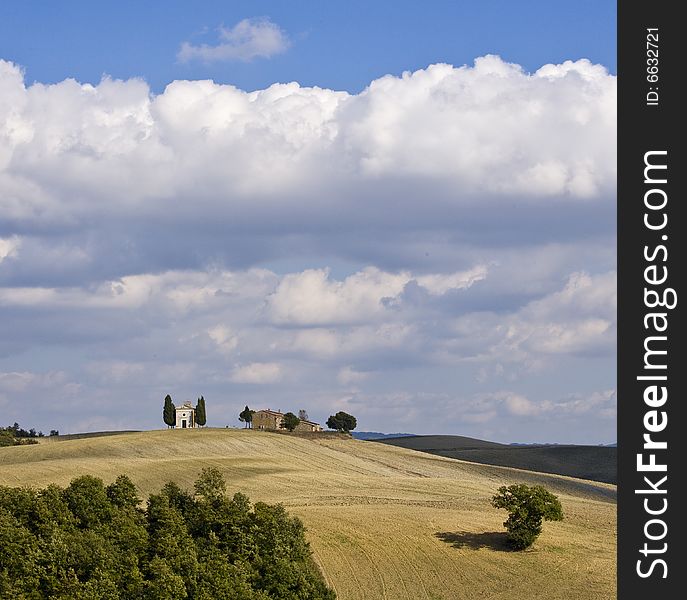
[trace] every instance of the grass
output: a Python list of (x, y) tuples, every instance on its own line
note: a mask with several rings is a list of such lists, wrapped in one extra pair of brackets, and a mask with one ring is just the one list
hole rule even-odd
[(617, 447), (573, 445), (539, 445), (517, 446), (501, 444), (457, 436), (439, 435), (390, 438), (377, 440), (377, 442), (426, 452), (440, 456), (485, 464), (505, 466), (521, 469), (569, 476), (616, 484), (617, 479)]
[[(94, 474), (109, 482), (122, 472), (128, 474), (145, 495), (158, 490), (169, 479), (189, 488), (203, 467), (212, 465), (223, 469), (230, 491), (243, 491), (253, 500), (280, 502), (305, 521), (315, 560), (341, 600), (455, 600), (483, 598), (609, 599), (615, 597), (615, 485), (464, 462), (377, 443), (338, 438), (311, 439), (245, 430), (207, 429), (203, 430), (168, 430), (84, 438), (31, 446), (0, 449), (0, 484), (43, 486), (53, 482), (65, 485), (76, 475)], [(504, 512), (492, 508), (488, 501), (498, 487), (517, 482), (544, 485), (562, 499), (565, 521), (545, 524), (544, 531), (530, 551), (514, 553), (502, 547)]]

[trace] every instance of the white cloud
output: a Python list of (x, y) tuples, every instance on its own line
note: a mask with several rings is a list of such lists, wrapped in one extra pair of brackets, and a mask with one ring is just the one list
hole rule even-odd
[[(240, 347), (257, 359), (271, 354), (307, 356), (311, 360), (349, 360), (365, 356), (368, 361), (374, 352), (400, 352), (415, 355), (418, 362), (452, 363), (468, 360), (494, 364), (499, 376), (504, 375), (504, 365), (518, 364), (530, 369), (541, 369), (547, 357), (584, 354), (609, 355), (615, 351), (615, 319), (616, 273), (599, 274), (573, 273), (563, 287), (517, 308), (497, 313), (470, 309), (455, 317), (452, 303), (438, 304), (450, 290), (469, 296), (474, 281), (489, 281), (481, 267), (458, 273), (414, 275), (410, 272), (388, 273), (369, 266), (342, 279), (333, 279), (327, 269), (312, 269), (280, 275), (262, 268), (243, 271), (170, 271), (160, 274), (130, 276), (88, 287), (0, 287), (0, 305), (9, 310), (62, 311), (85, 324), (90, 318), (98, 328), (111, 321), (114, 332), (121, 328), (117, 315), (130, 321), (147, 323), (141, 334), (172, 326), (181, 319), (189, 323), (177, 342), (183, 345), (201, 334), (219, 354), (232, 355)], [(427, 296), (406, 298), (405, 289), (414, 281)], [(486, 372), (476, 378), (485, 381)], [(28, 334), (18, 331), (17, 339)]]
[[(594, 275), (578, 272), (571, 274), (563, 288), (545, 295), (516, 310), (499, 313), (480, 311), (470, 312), (446, 323), (452, 334), (445, 339), (437, 353), (441, 357), (494, 362), (502, 375), (505, 364), (515, 363), (533, 371), (542, 369), (549, 358), (556, 356), (581, 356), (585, 355), (614, 356), (616, 348), (616, 272)], [(477, 377), (483, 379), (485, 375), (478, 372)]]
[(18, 236), (12, 236), (8, 238), (0, 238), (0, 264), (4, 260), (9, 257), (15, 256), (20, 245), (20, 240)]
[(126, 276), (116, 280), (105, 281), (98, 285), (87, 287), (0, 287), (0, 305), (13, 306), (39, 306), (56, 308), (109, 309), (136, 310), (151, 305), (157, 310), (180, 315), (211, 310), (226, 304), (228, 298), (243, 297), (263, 297), (273, 290), (277, 279), (276, 274), (264, 269), (251, 269), (247, 271), (170, 271), (160, 274), (147, 274)]
[(221, 352), (226, 353), (230, 353), (238, 347), (238, 338), (229, 326), (219, 324), (207, 330), (207, 334), (215, 343)]
[(230, 380), (236, 383), (263, 384), (275, 383), (281, 380), (283, 376), (283, 366), (277, 363), (251, 363), (249, 364), (236, 366), (232, 371)]
[(592, 276), (586, 273), (573, 273), (562, 290), (549, 295), (526, 306), (512, 322), (510, 336), (519, 340), (523, 347), (533, 352), (550, 353), (576, 353), (605, 350), (614, 352), (617, 296), (617, 277), (615, 272)]
[(503, 396), (503, 400), (509, 412), (518, 416), (530, 416), (539, 414), (543, 407), (537, 405), (523, 395), (512, 393), (508, 393)]
[(409, 275), (385, 273), (375, 268), (367, 268), (362, 271), (349, 276), (343, 281), (332, 281), (329, 277), (329, 271), (325, 269), (307, 270), (301, 273), (287, 275), (280, 282), (274, 294), (268, 300), (268, 312), (275, 323), (318, 324), (356, 322), (365, 322), (384, 310), (383, 299), (397, 297), (409, 279)]
[[(266, 209), (319, 222), (323, 213), (342, 213), (341, 226), (361, 211), (365, 222), (398, 220), (400, 181), (422, 180), (422, 199), (402, 216), (413, 227), (417, 219), (443, 225), (456, 206), (495, 203), (499, 197), (523, 196), (530, 205), (562, 200), (599, 201), (611, 199), (615, 184), (615, 78), (584, 59), (571, 64), (564, 75), (554, 77), (526, 73), (494, 56), (477, 59), (473, 68), (438, 64), (399, 77), (385, 76), (357, 95), (289, 83), (251, 92), (207, 81), (173, 81), (162, 94), (154, 96), (142, 80), (115, 81), (106, 79), (96, 86), (68, 80), (50, 85), (24, 85), (20, 68), (3, 60), (0, 72), (0, 88), (13, 102), (0, 105), (0, 134), (5, 158), (0, 176), (0, 211), (4, 219), (35, 226), (89, 224), (115, 217), (153, 223), (163, 213), (167, 223), (187, 223), (190, 216), (209, 223), (251, 222)], [(413, 185), (406, 185), (403, 195), (412, 194)]]
[[(549, 77), (546, 70), (529, 76), (517, 65), (506, 63), (496, 56), (476, 58), (474, 68), (438, 64), (413, 73), (404, 73), (401, 78), (386, 76), (373, 82), (346, 111), (357, 123), (344, 133), (347, 143), (358, 148), (362, 169), (371, 174), (380, 175), (391, 171), (435, 176), (451, 172), (466, 192), (526, 193), (537, 196), (561, 195), (584, 198), (597, 196), (615, 170), (613, 143), (598, 141), (606, 148), (586, 146), (580, 133), (597, 127), (610, 133), (615, 130), (615, 81), (603, 70), (585, 60), (570, 64), (565, 74), (555, 78)], [(599, 101), (595, 107), (582, 98), (587, 93)], [(583, 110), (588, 117), (584, 122), (578, 117)], [(442, 141), (443, 151), (435, 146), (437, 139)], [(548, 135), (549, 131), (558, 131), (556, 136)], [(571, 102), (571, 93), (579, 102)]]
[(439, 274), (431, 274), (417, 277), (417, 281), (420, 286), (428, 290), (431, 295), (441, 295), (451, 290), (464, 289), (486, 278), (488, 269), (485, 265), (479, 265), (467, 271), (455, 273), (447, 275)]
[(238, 61), (246, 62), (256, 58), (268, 58), (286, 51), (290, 45), (287, 34), (277, 25), (268, 19), (251, 18), (242, 20), (231, 28), (219, 27), (219, 39), (217, 45), (194, 45), (188, 42), (183, 42), (176, 57), (182, 62), (197, 60), (208, 63), (213, 62)]
[(431, 274), (415, 276), (408, 272), (388, 273), (373, 267), (368, 267), (347, 277), (342, 281), (331, 280), (328, 269), (312, 269), (288, 275), (281, 280), (274, 294), (267, 299), (267, 311), (272, 321), (279, 324), (318, 325), (368, 322), (383, 314), (386, 310), (386, 306), (398, 301), (408, 282), (415, 281), (432, 295), (442, 295), (451, 290), (465, 289), (486, 277), (487, 269), (483, 266), (478, 266), (468, 271), (446, 274)]

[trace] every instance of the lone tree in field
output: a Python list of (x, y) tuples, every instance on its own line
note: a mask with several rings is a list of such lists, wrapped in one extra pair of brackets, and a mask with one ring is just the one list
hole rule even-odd
[(239, 415), (239, 421), (245, 423), (245, 427), (250, 428), (252, 427), (253, 413), (254, 415), (255, 411), (251, 409), (246, 405), (243, 411)]
[(198, 399), (197, 404), (195, 410), (195, 421), (197, 425), (203, 427), (206, 423), (206, 409), (204, 397), (202, 395)]
[(542, 530), (542, 521), (561, 521), (563, 517), (562, 506), (557, 497), (541, 486), (529, 487), (523, 484), (516, 484), (509, 486), (501, 486), (491, 500), (492, 505), (496, 508), (502, 508), (509, 511), (508, 519), (503, 523), (508, 532), (507, 541), (514, 550), (522, 550), (531, 546)]
[(170, 427), (174, 427), (176, 423), (176, 417), (175, 406), (172, 401), (171, 397), (168, 393), (164, 400), (163, 415), (163, 419), (165, 423)]
[(286, 429), (291, 432), (297, 427), (300, 422), (300, 420), (296, 415), (291, 412), (287, 412), (283, 417), (282, 424), (282, 428)]
[(327, 427), (342, 432), (349, 432), (356, 428), (357, 424), (357, 421), (355, 417), (342, 411), (340, 411), (329, 417), (326, 423)]

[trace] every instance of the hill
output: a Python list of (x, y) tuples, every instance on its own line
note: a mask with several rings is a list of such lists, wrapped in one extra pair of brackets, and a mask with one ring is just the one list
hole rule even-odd
[(508, 448), (508, 445), (474, 438), (454, 435), (412, 435), (414, 436), (394, 437), (385, 438), (383, 442), (401, 447), (423, 451), (471, 450), (475, 449), (494, 448)]
[(413, 436), (416, 434), (404, 433), (388, 433), (374, 432), (362, 431), (358, 432), (354, 431), (350, 433), (354, 439), (365, 440), (374, 440), (386, 438), (395, 438), (402, 437)]
[[(144, 494), (156, 491), (170, 478), (189, 488), (204, 466), (217, 466), (223, 471), (230, 491), (242, 491), (255, 501), (280, 502), (305, 522), (317, 563), (341, 600), (430, 600), (530, 598), (590, 600), (615, 597), (615, 486), (595, 482), (458, 461), (380, 443), (341, 438), (312, 439), (247, 430), (206, 429), (202, 430), (169, 430), (102, 436), (0, 449), (0, 484), (44, 486), (53, 481), (65, 486), (76, 475), (93, 474), (110, 482), (120, 473), (128, 474)], [(490, 507), (489, 499), (499, 486), (517, 482), (544, 485), (561, 498), (565, 515), (563, 523), (547, 523), (543, 533), (530, 551), (518, 553), (504, 551), (503, 512)]]
[(491, 465), (498, 465), (527, 470), (568, 476), (615, 484), (617, 480), (617, 448), (613, 446), (555, 445), (507, 445), (459, 436), (441, 435), (430, 435), (396, 438), (386, 438), (375, 440), (381, 443), (417, 450), (440, 456)]

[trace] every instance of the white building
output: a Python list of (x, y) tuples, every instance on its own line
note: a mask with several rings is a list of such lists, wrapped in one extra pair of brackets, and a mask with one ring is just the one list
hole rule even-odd
[(197, 427), (195, 417), (195, 409), (190, 402), (185, 402), (182, 406), (176, 407), (176, 428), (193, 428)]

